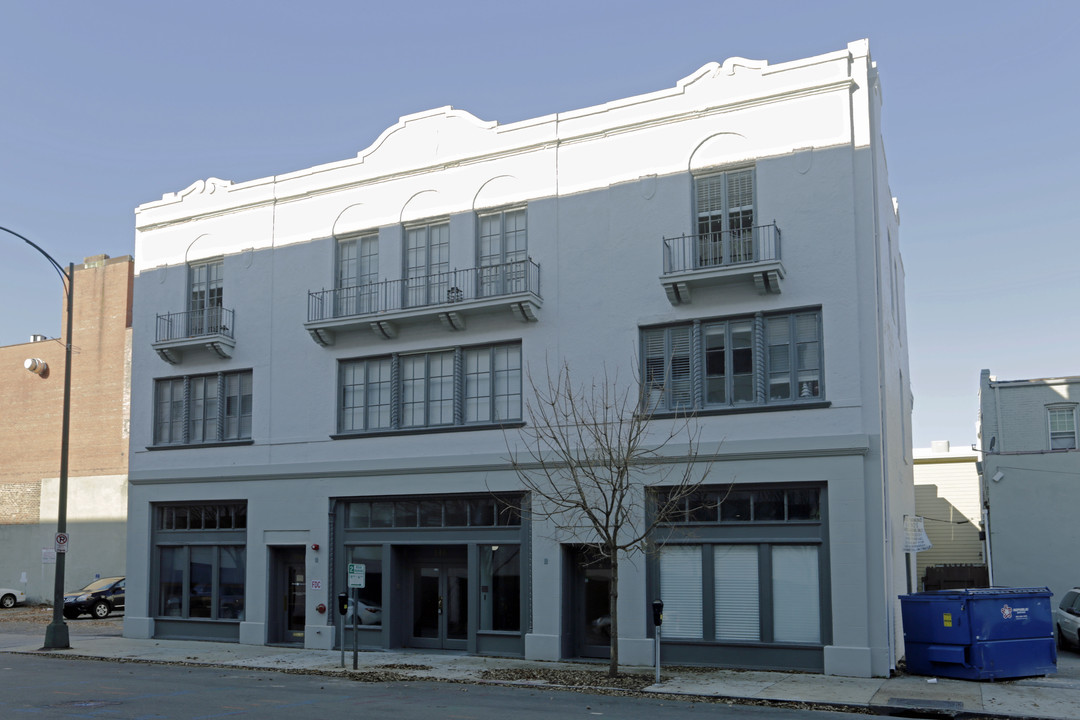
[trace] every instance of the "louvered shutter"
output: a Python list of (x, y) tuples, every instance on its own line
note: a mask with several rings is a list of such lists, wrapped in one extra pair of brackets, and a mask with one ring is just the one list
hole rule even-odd
[(699, 216), (706, 216), (723, 212), (723, 175), (718, 175), (698, 178), (696, 182), (697, 188), (697, 212)]
[(714, 557), (715, 617), (717, 640), (760, 640), (760, 607), (757, 545), (717, 545), (713, 547)]
[(664, 546), (660, 555), (660, 573), (661, 599), (664, 604), (664, 622), (661, 633), (667, 638), (702, 639), (702, 573), (701, 546), (695, 545)]
[(692, 399), (690, 344), (690, 326), (674, 327), (669, 330), (671, 343), (670, 370), (669, 380), (671, 409), (687, 410), (693, 406)]
[(642, 334), (644, 372), (643, 403), (647, 411), (667, 410), (667, 405), (664, 390), (666, 383), (665, 340), (666, 331), (662, 329), (646, 330)]

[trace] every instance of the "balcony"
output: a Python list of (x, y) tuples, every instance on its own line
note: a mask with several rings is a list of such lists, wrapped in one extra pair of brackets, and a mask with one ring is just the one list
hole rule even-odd
[(664, 268), (661, 280), (669, 300), (674, 305), (691, 303), (691, 287), (702, 287), (752, 281), (761, 294), (780, 293), (780, 283), (786, 274), (781, 259), (781, 230), (774, 224), (758, 226), (752, 228), (670, 238), (663, 238)]
[(234, 324), (234, 314), (232, 310), (219, 307), (209, 307), (199, 310), (157, 315), (157, 325), (155, 341), (152, 345), (154, 349), (162, 359), (171, 364), (177, 364), (182, 361), (183, 353), (188, 350), (207, 350), (221, 358), (230, 358), (235, 345), (233, 332)]
[(540, 266), (530, 259), (483, 267), (451, 271), (413, 278), (383, 281), (359, 286), (309, 292), (307, 330), (316, 343), (327, 347), (335, 342), (336, 332), (367, 327), (384, 340), (397, 337), (401, 326), (437, 320), (450, 331), (464, 330), (467, 316), (506, 310), (521, 322), (535, 321), (542, 299), (539, 293)]

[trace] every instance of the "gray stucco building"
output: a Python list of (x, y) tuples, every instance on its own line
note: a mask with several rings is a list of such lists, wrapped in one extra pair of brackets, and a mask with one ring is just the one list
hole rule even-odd
[(1000, 380), (984, 369), (980, 375), (979, 412), (979, 438), (982, 455), (980, 479), (991, 585), (1019, 587), (1049, 587), (1057, 599), (1080, 582), (1075, 563), (1061, 559), (1071, 557), (1061, 550), (1075, 547), (1080, 537), (1076, 521), (1076, 509), (1080, 500), (1080, 454), (1077, 450), (1077, 407), (1080, 402), (1080, 377)]
[[(705, 66), (667, 90), (501, 126), (448, 107), (404, 117), (355, 158), (240, 184), (212, 178), (138, 208), (126, 636), (334, 646), (333, 597), (346, 586), (348, 564), (365, 566), (360, 645), (372, 648), (421, 647), (547, 659), (605, 655), (601, 597), (611, 572), (589, 560), (589, 544), (565, 542), (527, 513), (530, 501), (506, 459), (524, 422), (527, 373), (567, 363), (579, 378), (598, 377), (605, 368), (630, 379), (640, 367), (646, 396), (669, 414), (692, 408), (715, 458), (707, 484), (732, 491), (718, 512), (681, 523), (660, 555), (620, 566), (620, 652), (625, 664), (652, 663), (651, 599), (665, 600), (664, 661), (801, 669), (849, 675), (887, 675), (902, 652), (897, 602), (910, 567), (898, 538), (913, 507), (907, 350), (897, 207), (889, 188), (880, 125), (881, 90), (865, 40), (829, 54), (777, 65), (739, 58)], [(668, 462), (685, 462), (685, 448), (668, 447)], [(523, 509), (505, 514), (497, 498)]]

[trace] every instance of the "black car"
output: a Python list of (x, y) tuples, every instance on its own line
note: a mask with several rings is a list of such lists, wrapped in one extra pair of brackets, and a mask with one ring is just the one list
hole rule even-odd
[(96, 580), (80, 590), (65, 594), (63, 615), (68, 619), (74, 619), (83, 614), (89, 614), (95, 618), (100, 619), (106, 618), (115, 610), (124, 610), (125, 577), (111, 577)]

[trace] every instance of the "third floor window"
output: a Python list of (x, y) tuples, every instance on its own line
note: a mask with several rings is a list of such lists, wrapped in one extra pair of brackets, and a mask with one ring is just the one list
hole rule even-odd
[(405, 231), (405, 307), (418, 307), (445, 302), (450, 285), (449, 280), (449, 243), (450, 227), (448, 221), (409, 227)]
[(479, 239), (478, 256), (480, 271), (479, 294), (482, 298), (524, 291), (527, 254), (526, 212), (524, 208), (520, 208), (479, 215)]

